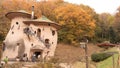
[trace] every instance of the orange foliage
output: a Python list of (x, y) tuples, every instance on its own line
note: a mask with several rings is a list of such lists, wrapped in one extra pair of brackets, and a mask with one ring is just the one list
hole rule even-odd
[(62, 6), (61, 6), (56, 9), (55, 10), (55, 14), (57, 19), (61, 25), (65, 25), (71, 30), (73, 30), (73, 34), (74, 32), (76, 36), (83, 35), (87, 34), (87, 35), (91, 37), (95, 35), (94, 34), (95, 23), (94, 19), (92, 19), (91, 15), (90, 15), (82, 8), (77, 5), (70, 4), (66, 4)]
[[(35, 6), (35, 15), (37, 15), (37, 17), (41, 17), (39, 16), (43, 15), (47, 17), (51, 20), (59, 23), (63, 26), (63, 28), (60, 32), (59, 36), (63, 41), (64, 37), (66, 42), (67, 39), (68, 41), (73, 43), (78, 42), (78, 41), (82, 36), (87, 35), (90, 37), (93, 37), (94, 35), (95, 24), (95, 20), (93, 19), (94, 13), (92, 9), (90, 9), (90, 7), (83, 6), (67, 3), (62, 0), (57, 0), (53, 1), (53, 0), (37, 2), (34, 0), (4, 0), (1, 5), (2, 7), (0, 7), (1, 8), (2, 8), (2, 12), (1, 10), (2, 15), (5, 15), (5, 13), (12, 11), (24, 10), (30, 13), (31, 13), (31, 6)], [(88, 9), (90, 10), (87, 10)]]

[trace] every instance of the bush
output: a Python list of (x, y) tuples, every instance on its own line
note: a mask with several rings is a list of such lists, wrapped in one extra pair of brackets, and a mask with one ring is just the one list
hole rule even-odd
[(96, 54), (92, 54), (91, 57), (92, 61), (97, 62), (103, 61), (104, 60), (113, 55), (110, 53), (94, 53)]

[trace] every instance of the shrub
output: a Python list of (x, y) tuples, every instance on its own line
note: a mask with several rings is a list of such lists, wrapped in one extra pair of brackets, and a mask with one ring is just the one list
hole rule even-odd
[(106, 59), (111, 56), (113, 55), (110, 53), (95, 53), (91, 55), (91, 57), (92, 61), (97, 62), (102, 61)]

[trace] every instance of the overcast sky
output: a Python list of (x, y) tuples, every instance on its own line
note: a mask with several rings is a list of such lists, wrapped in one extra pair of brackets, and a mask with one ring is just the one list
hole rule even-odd
[(120, 0), (63, 0), (70, 3), (79, 4), (81, 4), (88, 5), (92, 8), (98, 13), (108, 12), (109, 13), (114, 14), (119, 6), (120, 6)]

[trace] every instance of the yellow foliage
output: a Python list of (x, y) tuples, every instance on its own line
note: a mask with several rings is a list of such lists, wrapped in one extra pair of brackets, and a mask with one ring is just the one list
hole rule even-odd
[(31, 6), (35, 6), (35, 15), (37, 15), (37, 17), (41, 17), (39, 16), (43, 15), (47, 17), (51, 20), (57, 22), (63, 26), (63, 29), (61, 29), (60, 35), (59, 37), (63, 38), (72, 43), (74, 43), (79, 40), (82, 36), (87, 35), (90, 37), (94, 36), (94, 30), (96, 25), (95, 24), (95, 20), (93, 18), (94, 14), (93, 10), (88, 7), (84, 6), (67, 3), (66, 3), (62, 0), (51, 1), (49, 0), (50, 1), (35, 2), (35, 0), (4, 0), (2, 3), (2, 9), (4, 9), (0, 12), (4, 15), (8, 12), (13, 11), (24, 10), (30, 13), (31, 13)]
[(70, 28), (71, 31), (72, 29), (74, 34), (75, 32), (75, 35), (82, 35), (80, 34), (84, 35), (85, 34), (90, 35), (90, 37), (94, 36), (95, 22), (91, 16), (92, 15), (88, 14), (89, 13), (85, 11), (87, 10), (85, 10), (81, 7), (77, 5), (71, 4), (66, 4), (61, 6), (57, 8), (56, 8), (54, 12), (55, 12), (56, 18), (60, 21), (58, 22), (62, 25), (66, 25), (69, 29)]

